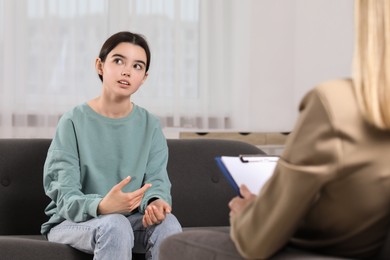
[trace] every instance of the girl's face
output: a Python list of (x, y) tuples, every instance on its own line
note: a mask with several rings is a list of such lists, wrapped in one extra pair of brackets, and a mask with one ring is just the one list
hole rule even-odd
[(98, 58), (96, 61), (96, 67), (97, 71), (103, 78), (103, 93), (113, 98), (121, 98), (119, 97), (129, 98), (132, 94), (136, 92), (146, 79), (148, 74), (146, 72), (146, 60), (147, 62), (146, 54), (143, 48), (137, 45), (125, 42), (124, 42), (117, 45), (107, 56), (105, 61), (103, 62)]

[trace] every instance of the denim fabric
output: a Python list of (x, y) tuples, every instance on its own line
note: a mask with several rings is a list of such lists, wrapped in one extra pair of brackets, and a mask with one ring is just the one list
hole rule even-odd
[(58, 243), (67, 244), (79, 250), (87, 253), (94, 254), (94, 260), (113, 260), (111, 259), (126, 260), (132, 258), (132, 252), (137, 253), (145, 253), (146, 259), (158, 260), (159, 247), (162, 240), (171, 235), (182, 231), (180, 224), (174, 215), (168, 214), (165, 220), (160, 224), (145, 228), (142, 226), (142, 214), (138, 213), (126, 217), (120, 214), (115, 214), (103, 215), (85, 222), (75, 223), (67, 220), (59, 224), (50, 230), (47, 237), (49, 241)]

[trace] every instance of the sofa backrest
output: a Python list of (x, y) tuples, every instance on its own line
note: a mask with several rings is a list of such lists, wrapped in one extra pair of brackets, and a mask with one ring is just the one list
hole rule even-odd
[(47, 139), (0, 139), (0, 235), (27, 235), (40, 233), (40, 225), (47, 220), (44, 210), (49, 202), (49, 198), (44, 194), (43, 185), (43, 167), (46, 156), (51, 140)]
[[(199, 139), (168, 139), (169, 152), (168, 171), (172, 186), (173, 212), (184, 227), (215, 226), (224, 226), (229, 224), (227, 203), (235, 195), (233, 190), (220, 172), (213, 157), (223, 155), (238, 155), (242, 153), (263, 153), (260, 149), (252, 145), (238, 141)], [(43, 192), (43, 166), (51, 140), (47, 139), (0, 139), (0, 235), (30, 235), (39, 234), (41, 224), (47, 220), (44, 210), (50, 201)]]
[(224, 226), (229, 226), (229, 213), (228, 202), (236, 195), (234, 190), (230, 185), (218, 168), (215, 159), (216, 156), (237, 156), (241, 154), (261, 154), (265, 153), (253, 145), (239, 141), (227, 140), (193, 139), (173, 139), (168, 141), (169, 150), (168, 171), (172, 186), (172, 212), (178, 219), (183, 227)]

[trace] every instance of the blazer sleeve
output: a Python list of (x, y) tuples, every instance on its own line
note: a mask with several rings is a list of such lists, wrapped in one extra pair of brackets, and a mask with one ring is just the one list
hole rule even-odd
[(285, 149), (271, 178), (251, 205), (247, 206), (241, 214), (231, 218), (231, 236), (238, 250), (246, 258), (267, 259), (285, 245), (294, 233), (306, 213), (318, 197), (322, 187), (332, 179), (337, 170), (340, 153), (340, 141), (336, 130), (332, 123), (332, 116), (330, 112), (328, 100), (318, 89), (314, 89), (305, 96), (300, 105), (300, 115), (294, 129), (288, 138)]

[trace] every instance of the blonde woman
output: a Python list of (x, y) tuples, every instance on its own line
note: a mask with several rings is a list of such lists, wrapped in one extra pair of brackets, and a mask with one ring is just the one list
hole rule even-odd
[(356, 20), (356, 47), (354, 64), (353, 79), (341, 79), (326, 82), (317, 86), (304, 97), (300, 105), (300, 116), (287, 142), (285, 150), (281, 157), (272, 177), (262, 191), (258, 195), (251, 194), (245, 186), (240, 187), (244, 198), (236, 197), (229, 202), (231, 226), (230, 236), (226, 233), (209, 231), (187, 232), (173, 236), (164, 241), (161, 248), (161, 260), (175, 259), (169, 249), (174, 247), (180, 250), (181, 259), (225, 259), (268, 259), (287, 246), (332, 256), (359, 259), (376, 258), (384, 243), (390, 227), (390, 41), (390, 0), (357, 0), (355, 4)]

